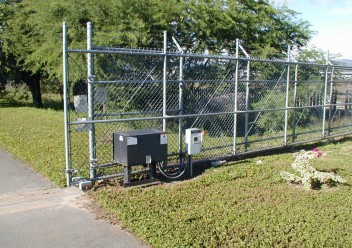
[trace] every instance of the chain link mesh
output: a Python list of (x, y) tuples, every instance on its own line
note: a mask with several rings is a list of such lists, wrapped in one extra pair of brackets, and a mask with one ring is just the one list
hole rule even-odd
[(324, 105), (329, 93), (324, 91), (327, 80), (326, 77), (326, 71), (324, 67), (303, 65), (298, 67), (296, 87), (295, 89), (296, 93), (295, 106), (298, 108), (293, 111), (293, 126), (295, 130), (294, 136), (296, 142), (319, 138), (322, 138), (322, 125), (324, 121)]
[(352, 87), (352, 68), (339, 68), (334, 70), (334, 75), (332, 87), (332, 104), (335, 104), (329, 108), (329, 118), (331, 121), (331, 133), (334, 135), (349, 133), (352, 131)]
[[(205, 131), (201, 153), (194, 156), (194, 159), (202, 160), (229, 156), (302, 142), (329, 136), (350, 133), (352, 125), (352, 87), (352, 68), (313, 65), (289, 63), (282, 61), (273, 61), (238, 58), (227, 56), (215, 56), (172, 52), (166, 53), (155, 50), (112, 49), (100, 53), (97, 47), (94, 57), (94, 75), (88, 81), (85, 54), (69, 53), (69, 134), (71, 167), (77, 170), (80, 176), (88, 177), (90, 164), (96, 166), (97, 176), (111, 174), (121, 173), (122, 169), (113, 159), (113, 133), (132, 130), (151, 129), (166, 130), (168, 134), (168, 143), (169, 163), (178, 163), (185, 155), (184, 131), (188, 128), (199, 128)], [(92, 150), (89, 149), (89, 130), (94, 137)], [(88, 92), (88, 83), (92, 84), (92, 93)], [(161, 118), (166, 114), (168, 119), (164, 122)], [(96, 159), (90, 162), (92, 153)], [(85, 123), (93, 120), (96, 123)]]

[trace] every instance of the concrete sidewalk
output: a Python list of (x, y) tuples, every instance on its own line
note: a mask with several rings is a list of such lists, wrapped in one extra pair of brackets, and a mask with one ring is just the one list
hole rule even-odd
[(73, 187), (62, 189), (56, 187), (20, 162), (12, 157), (11, 155), (0, 148), (0, 242), (0, 247), (4, 248), (25, 247), (61, 247), (102, 247), (106, 248), (115, 247), (148, 247), (136, 239), (129, 233), (122, 230), (118, 230), (112, 225), (103, 220), (96, 220), (94, 215), (84, 207), (89, 200), (82, 191)]

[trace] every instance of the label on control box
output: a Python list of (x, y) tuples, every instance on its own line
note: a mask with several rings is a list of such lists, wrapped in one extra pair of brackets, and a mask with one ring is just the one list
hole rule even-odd
[(167, 139), (168, 141), (167, 137), (167, 134), (160, 134), (160, 144), (163, 145), (167, 144)]
[(151, 156), (149, 155), (147, 155), (146, 158), (146, 164), (151, 164), (152, 162)]
[(128, 147), (130, 145), (137, 145), (138, 141), (137, 143), (137, 138), (135, 137), (127, 137), (127, 143)]

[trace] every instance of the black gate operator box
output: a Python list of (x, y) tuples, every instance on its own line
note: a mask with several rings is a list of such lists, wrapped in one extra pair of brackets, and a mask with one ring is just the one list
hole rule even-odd
[(150, 129), (148, 130), (137, 130), (121, 132), (113, 133), (113, 159), (119, 163), (129, 166), (150, 164), (167, 160), (167, 133), (157, 130)]

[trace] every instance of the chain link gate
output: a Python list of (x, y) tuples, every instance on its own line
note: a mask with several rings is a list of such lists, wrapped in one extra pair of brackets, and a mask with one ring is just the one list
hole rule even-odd
[[(130, 130), (155, 129), (168, 132), (168, 166), (182, 165), (186, 159), (184, 139), (185, 129), (195, 127), (206, 131), (201, 152), (193, 158), (200, 161), (226, 158), (230, 159), (237, 155), (287, 146), (338, 136), (349, 135), (352, 129), (351, 107), (352, 97), (352, 67), (293, 62), (288, 56), (287, 61), (252, 59), (237, 40), (236, 45), (236, 56), (184, 53), (175, 40), (169, 42), (164, 32), (164, 49), (158, 50), (94, 47), (92, 27), (88, 22), (87, 29), (87, 49), (74, 49), (68, 48), (67, 24), (63, 24), (63, 52), (66, 158), (67, 185), (71, 185), (73, 175), (94, 180), (123, 176), (122, 166), (113, 160), (112, 133)], [(144, 166), (135, 168), (136, 177), (143, 177)]]

